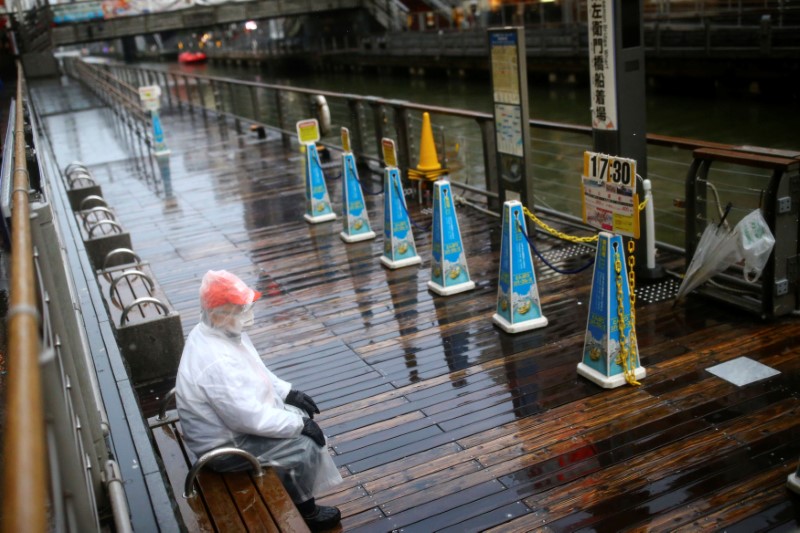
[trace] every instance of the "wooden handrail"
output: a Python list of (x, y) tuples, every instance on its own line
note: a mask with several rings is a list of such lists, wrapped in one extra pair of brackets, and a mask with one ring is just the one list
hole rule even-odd
[(47, 463), (41, 380), (39, 362), (40, 342), (34, 273), (33, 246), (30, 226), (29, 183), (23, 113), (23, 85), (24, 73), (18, 62), (14, 138), (14, 167), (12, 196), (10, 305), (7, 317), (9, 336), (8, 346), (9, 374), (7, 393), (7, 421), (4, 438), (4, 465), (3, 532), (27, 531), (32, 532), (45, 532), (47, 525)]

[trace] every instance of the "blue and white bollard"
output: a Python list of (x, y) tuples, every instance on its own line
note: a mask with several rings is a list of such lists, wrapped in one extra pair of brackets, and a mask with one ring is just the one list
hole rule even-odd
[(391, 269), (395, 269), (421, 263), (421, 259), (417, 254), (414, 238), (407, 210), (398, 168), (388, 166), (385, 170), (384, 189), (384, 250), (381, 259), (382, 264)]
[(308, 223), (318, 223), (333, 220), (337, 217), (333, 211), (328, 193), (324, 175), (315, 143), (320, 139), (319, 132), (319, 127), (316, 119), (300, 120), (296, 125), (299, 140), (305, 149), (305, 177), (306, 211), (304, 217)]
[(522, 204), (517, 200), (504, 202), (497, 305), (496, 312), (493, 316), (493, 322), (508, 333), (516, 333), (546, 326), (549, 322), (542, 313), (530, 245), (528, 241)]
[(166, 144), (163, 130), (158, 109), (151, 109), (151, 115), (154, 140), (154, 155), (157, 157), (167, 156), (171, 153)]
[(354, 154), (350, 150), (349, 133), (347, 128), (342, 128), (342, 140), (344, 151), (342, 156), (343, 196), (343, 231), (339, 234), (342, 240), (349, 243), (372, 239), (376, 236), (371, 227), (363, 193), (358, 176)]
[(450, 295), (473, 289), (476, 285), (470, 278), (455, 207), (449, 182), (444, 180), (434, 182), (433, 207), (433, 229), (431, 279), (428, 283), (428, 288), (439, 295)]
[[(630, 291), (622, 236), (600, 231), (597, 245), (589, 309), (582, 362), (578, 364), (578, 373), (593, 382), (605, 388), (613, 388), (621, 386), (628, 382), (634, 383), (646, 375), (645, 369), (640, 366), (638, 348), (632, 323)], [(620, 312), (623, 319), (622, 336), (619, 327)], [(617, 261), (619, 261), (619, 272), (617, 272)]]

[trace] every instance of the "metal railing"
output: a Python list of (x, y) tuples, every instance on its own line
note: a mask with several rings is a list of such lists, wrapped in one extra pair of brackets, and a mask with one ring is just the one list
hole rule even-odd
[[(161, 85), (163, 92), (164, 112), (188, 113), (205, 117), (214, 116), (233, 120), (241, 132), (243, 122), (263, 125), (280, 133), (286, 147), (296, 137), (295, 122), (314, 115), (315, 96), (324, 96), (330, 109), (332, 129), (321, 138), (324, 145), (340, 149), (339, 125), (350, 129), (353, 150), (360, 164), (380, 167), (381, 137), (396, 139), (400, 166), (403, 171), (416, 165), (423, 111), (430, 113), (439, 160), (449, 168), (451, 182), (468, 196), (487, 198), (495, 211), (499, 187), (496, 165), (495, 131), (492, 114), (467, 110), (423, 105), (405, 101), (269, 84), (225, 78), (119, 65), (105, 66), (115, 76), (132, 85)], [(534, 172), (535, 208), (577, 223), (583, 218), (578, 186), (584, 150), (592, 150), (592, 131), (590, 127), (530, 119)], [(683, 197), (686, 174), (692, 161), (692, 151), (698, 148), (734, 149), (745, 153), (752, 148), (648, 133), (648, 177), (653, 182), (656, 210), (656, 237), (661, 247), (683, 252), (684, 238), (684, 211), (673, 204), (673, 199)], [(742, 187), (758, 190), (765, 173), (729, 169), (726, 175), (738, 183), (745, 177)]]
[(23, 101), (23, 89), (24, 77), (22, 67), (18, 63), (14, 136), (14, 162), (12, 199), (11, 244), (13, 251), (11, 259), (10, 303), (6, 321), (9, 333), (8, 350), (10, 376), (7, 393), (7, 421), (4, 433), (4, 472), (3, 531), (18, 531), (44, 532), (47, 527), (47, 459), (42, 388), (39, 360), (41, 343), (39, 328), (40, 317), (34, 279), (35, 271), (30, 223), (29, 174), (27, 167)]
[(11, 212), (11, 272), (10, 305), (7, 317), (9, 365), (7, 400), (7, 426), (4, 431), (3, 531), (99, 531), (109, 510), (117, 526), (117, 531), (130, 531), (130, 519), (124, 495), (115, 486), (122, 483), (107, 442), (109, 423), (95, 372), (92, 350), (86, 331), (70, 263), (67, 258), (56, 206), (51, 201), (49, 176), (54, 176), (53, 159), (40, 143), (38, 127), (42, 119), (25, 99), (23, 72), (20, 68), (15, 106), (12, 111), (14, 140), (13, 181), (9, 153), (0, 167), (2, 191), (0, 201), (4, 214)]

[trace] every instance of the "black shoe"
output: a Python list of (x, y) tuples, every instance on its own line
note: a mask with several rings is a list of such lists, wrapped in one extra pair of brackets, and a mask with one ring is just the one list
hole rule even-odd
[(312, 531), (321, 531), (332, 528), (340, 522), (341, 516), (340, 510), (336, 507), (330, 506), (316, 506), (314, 512), (309, 515), (303, 517), (305, 522)]

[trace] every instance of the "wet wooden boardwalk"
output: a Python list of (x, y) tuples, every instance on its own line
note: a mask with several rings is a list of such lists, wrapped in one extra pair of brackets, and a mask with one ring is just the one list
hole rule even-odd
[[(800, 330), (796, 317), (766, 323), (697, 297), (673, 308), (671, 300), (648, 302), (641, 295), (637, 308), (637, 330), (642, 362), (648, 373), (641, 386), (604, 391), (575, 374), (583, 343), (591, 272), (561, 276), (536, 261), (546, 328), (511, 336), (491, 325), (496, 300), (499, 238), (498, 220), (462, 206), (459, 217), (475, 291), (443, 298), (428, 292), (430, 239), (426, 232), (414, 230), (423, 265), (390, 271), (381, 266), (382, 196), (368, 195), (368, 206), (377, 240), (345, 245), (340, 239), (341, 221), (310, 226), (304, 220), (302, 161), (296, 144), (287, 152), (274, 134), (264, 141), (189, 113), (167, 112), (162, 119), (171, 153), (168, 171), (140, 162), (109, 116), (75, 87), (41, 84), (34, 87), (62, 169), (73, 159), (88, 163), (140, 256), (148, 262), (188, 332), (198, 320), (197, 292), (202, 275), (209, 269), (229, 269), (265, 292), (250, 334), (271, 369), (315, 398), (323, 411), (319, 418), (344, 477), (344, 485), (321, 500), (341, 507), (344, 531), (623, 531), (793, 531), (800, 526), (800, 497), (789, 492), (784, 483), (800, 457)], [(777, 376), (740, 387), (706, 372), (707, 367), (745, 355), (781, 372)], [(549, 238), (538, 238), (539, 248), (561, 267), (575, 268), (590, 258), (591, 253)], [(431, 219), (410, 201), (414, 221), (423, 226)], [(339, 180), (327, 183), (337, 209), (341, 204)], [(361, 176), (369, 191), (380, 191), (379, 181)], [(336, 153), (327, 177), (339, 175)], [(142, 391), (144, 404), (159, 391)]]

